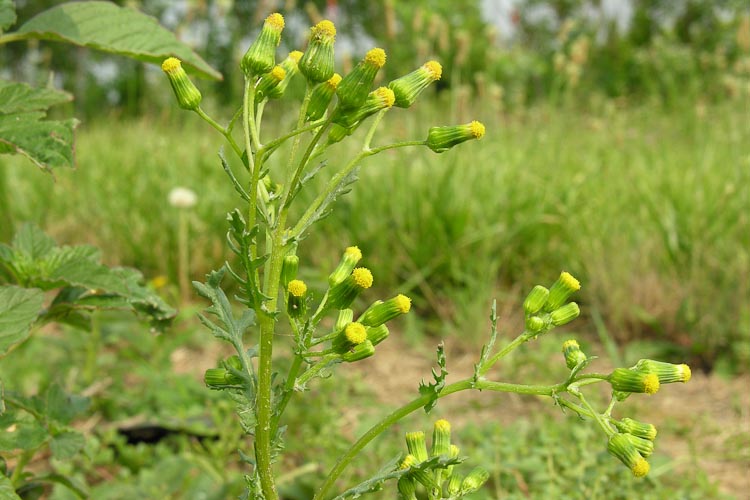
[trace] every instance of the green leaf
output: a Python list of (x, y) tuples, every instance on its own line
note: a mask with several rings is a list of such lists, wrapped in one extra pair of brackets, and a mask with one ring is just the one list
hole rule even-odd
[(0, 80), (0, 114), (24, 113), (34, 111), (44, 111), (52, 106), (71, 101), (74, 97), (69, 93), (53, 89), (32, 87), (27, 84), (4, 80)]
[(433, 367), (432, 372), (435, 381), (431, 383), (427, 384), (423, 381), (420, 382), (419, 391), (423, 396), (430, 396), (429, 402), (425, 405), (424, 409), (426, 413), (429, 413), (434, 407), (436, 405), (439, 393), (445, 387), (445, 379), (448, 373), (446, 366), (446, 360), (443, 343), (441, 342), (437, 348), (437, 361), (440, 368), (440, 374)]
[(72, 457), (84, 447), (85, 443), (85, 438), (81, 433), (74, 431), (64, 431), (55, 435), (50, 442), (50, 449), (55, 459), (66, 459)]
[(159, 25), (156, 19), (132, 9), (121, 7), (109, 2), (93, 1), (89, 2), (71, 2), (54, 7), (39, 14), (22, 25), (12, 36), (22, 39), (38, 39), (67, 42), (152, 63), (159, 64), (168, 57), (173, 56), (182, 60), (184, 66), (204, 77), (221, 80), (222, 76), (186, 45), (181, 42), (169, 31)]
[(57, 167), (74, 167), (73, 139), (73, 132), (78, 122), (74, 119), (62, 121), (45, 121), (46, 112), (41, 111), (36, 112), (5, 114), (0, 114), (0, 153), (19, 154), (25, 156), (40, 168), (46, 170)]
[(4, 475), (0, 474), (0, 498), (8, 500), (22, 500), (16, 493), (12, 483), (8, 477)]
[(0, 0), (0, 34), (6, 29), (11, 26), (16, 22), (16, 18), (14, 2), (11, 0)]
[(88, 409), (90, 405), (90, 398), (66, 393), (56, 382), (47, 388), (46, 395), (45, 413), (48, 420), (52, 420), (64, 425), (68, 424), (75, 418), (84, 414)]
[(36, 226), (25, 224), (14, 238), (12, 247), (0, 247), (0, 262), (10, 269), (19, 282), (28, 287), (36, 287), (43, 290), (62, 289), (42, 319), (46, 321), (60, 320), (76, 325), (84, 325), (86, 321), (74, 312), (95, 309), (130, 309), (150, 316), (157, 327), (173, 319), (177, 312), (152, 291), (141, 285), (142, 275), (137, 270), (126, 268), (110, 268), (100, 264), (100, 251), (91, 245), (57, 247), (54, 241)]
[(240, 317), (236, 318), (233, 313), (231, 304), (228, 299), (220, 284), (226, 270), (222, 268), (218, 271), (213, 271), (207, 275), (207, 283), (193, 282), (194, 287), (201, 296), (211, 301), (212, 305), (206, 309), (206, 312), (216, 317), (218, 322), (213, 322), (201, 313), (198, 319), (218, 338), (233, 343), (241, 344), (243, 335), (247, 329), (255, 324), (255, 312), (251, 309), (246, 309)]
[(43, 444), (48, 437), (47, 430), (41, 425), (35, 421), (19, 421), (0, 430), (0, 450), (5, 452), (19, 449), (24, 450), (32, 450)]
[(44, 296), (43, 291), (36, 289), (29, 289), (12, 286), (0, 286), (0, 357), (5, 356), (13, 346), (22, 342), (29, 336), (31, 326), (37, 318), (42, 307)]

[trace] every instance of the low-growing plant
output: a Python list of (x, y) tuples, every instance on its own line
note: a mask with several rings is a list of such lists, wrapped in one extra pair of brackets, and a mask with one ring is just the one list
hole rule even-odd
[[(241, 160), (245, 173), (236, 174), (220, 152), (220, 162), (243, 206), (228, 213), (227, 247), (236, 255), (236, 264), (226, 263), (194, 286), (212, 304), (199, 318), (215, 337), (230, 344), (237, 353), (205, 372), (204, 381), (209, 388), (224, 391), (236, 404), (240, 426), (253, 437), (254, 449), (239, 452), (248, 466), (246, 498), (278, 499), (273, 465), (284, 450), (284, 412), (295, 397), (307, 391), (317, 378), (333, 376), (337, 365), (353, 363), (377, 354), (377, 346), (390, 335), (389, 323), (410, 311), (411, 300), (399, 293), (361, 308), (359, 298), (373, 283), (373, 272), (359, 265), (363, 255), (357, 246), (348, 246), (324, 285), (317, 290), (300, 279), (297, 249), (315, 225), (331, 211), (336, 200), (350, 190), (364, 161), (382, 152), (405, 147), (426, 147), (439, 154), (469, 140), (482, 138), (486, 130), (480, 122), (431, 127), (424, 138), (381, 145), (373, 144), (379, 125), (392, 108), (409, 108), (427, 86), (440, 78), (443, 68), (434, 60), (382, 87), (370, 90), (387, 54), (375, 47), (344, 78), (334, 72), (335, 26), (327, 19), (313, 26), (305, 53), (293, 51), (278, 65), (275, 58), (285, 21), (280, 14), (271, 14), (240, 63), (245, 76), (243, 101), (225, 126), (201, 109), (202, 95), (175, 57), (167, 58), (162, 65), (181, 107), (197, 114), (225, 138), (231, 150)], [(490, 335), (479, 356), (472, 376), (448, 384), (446, 355), (440, 344), (432, 381), (419, 383), (419, 395), (372, 426), (340, 457), (318, 488), (313, 499), (320, 500), (333, 496), (337, 480), (374, 438), (409, 414), (423, 408), (428, 414), (441, 398), (463, 391), (475, 390), (547, 396), (562, 409), (574, 413), (598, 429), (607, 441), (606, 449), (639, 477), (647, 475), (657, 429), (651, 424), (612, 415), (617, 404), (634, 393), (654, 394), (662, 384), (690, 380), (689, 367), (643, 359), (634, 366), (601, 373), (585, 371), (595, 358), (586, 355), (574, 339), (563, 343), (564, 362), (570, 371), (566, 379), (546, 386), (492, 381), (492, 368), (518, 347), (576, 319), (580, 307), (569, 299), (581, 286), (571, 274), (564, 271), (550, 287), (534, 286), (524, 301), (525, 330), (503, 347), (499, 345), (493, 306)], [(482, 487), (489, 473), (477, 467), (463, 477), (454, 468), (466, 459), (450, 441), (450, 424), (442, 419), (436, 422), (431, 451), (427, 451), (424, 433), (407, 433), (408, 454), (396, 456), (368, 479), (337, 494), (336, 498), (354, 498), (383, 488), (383, 482), (394, 480), (401, 498), (415, 499), (420, 488), (429, 499), (458, 498)], [(291, 79), (301, 74), (307, 85), (296, 123), (288, 133), (274, 138), (263, 137), (262, 119), (268, 103), (283, 96)], [(291, 362), (285, 375), (276, 373), (274, 355), (281, 332), (292, 333)], [(604, 409), (596, 409), (585, 394), (597, 383), (609, 383), (613, 395)], [(311, 187), (310, 180), (330, 170), (329, 160), (335, 170), (307, 206), (299, 206), (299, 193)], [(358, 153), (344, 162), (336, 156), (338, 142), (362, 140)], [(223, 290), (223, 281), (232, 280), (236, 293), (232, 298)], [(360, 127), (367, 132), (354, 135)]]

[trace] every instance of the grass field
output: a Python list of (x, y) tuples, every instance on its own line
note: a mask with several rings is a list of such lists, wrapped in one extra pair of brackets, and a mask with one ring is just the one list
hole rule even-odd
[[(591, 330), (619, 340), (644, 340), (674, 359), (687, 359), (699, 367), (741, 370), (750, 363), (750, 190), (750, 123), (747, 103), (730, 102), (710, 107), (684, 106), (669, 110), (605, 105), (588, 113), (542, 107), (507, 115), (489, 109), (459, 110), (444, 102), (425, 102), (416, 114), (389, 113), (375, 142), (424, 136), (428, 126), (477, 117), (487, 124), (485, 139), (437, 156), (425, 148), (400, 150), (368, 160), (359, 172), (363, 182), (337, 204), (336, 210), (300, 248), (304, 276), (312, 283), (320, 282), (346, 245), (359, 244), (382, 292), (397, 290), (413, 295), (421, 319), (419, 330), (444, 335), (460, 330), (462, 336), (476, 339), (492, 297), (498, 298), (500, 311), (513, 311), (530, 285), (551, 280), (563, 269), (573, 272), (585, 284), (580, 297)], [(82, 125), (77, 145), (78, 170), (57, 172), (55, 181), (19, 159), (4, 160), (14, 221), (34, 220), (63, 242), (89, 242), (102, 247), (106, 261), (138, 267), (149, 278), (164, 276), (177, 283), (177, 210), (167, 204), (167, 192), (177, 185), (196, 190), (200, 200), (191, 213), (190, 276), (199, 278), (228, 258), (223, 242), (226, 212), (237, 204), (215, 154), (222, 140), (194, 116), (183, 114), (121, 123), (118, 119)], [(292, 118), (268, 113), (265, 125), (278, 130)], [(332, 166), (355, 153), (345, 148), (332, 151)], [(437, 109), (453, 109), (454, 117), (442, 117)]]

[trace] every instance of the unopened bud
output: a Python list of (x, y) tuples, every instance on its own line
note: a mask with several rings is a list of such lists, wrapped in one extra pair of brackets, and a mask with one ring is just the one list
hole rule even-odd
[(573, 277), (570, 273), (562, 272), (559, 278), (550, 288), (550, 293), (544, 308), (545, 311), (550, 312), (560, 308), (574, 292), (580, 290), (580, 284), (578, 280)]
[(562, 326), (576, 319), (580, 314), (580, 310), (578, 304), (574, 302), (570, 302), (551, 312), (550, 317), (551, 321), (554, 326)]
[(461, 487), (461, 494), (465, 495), (479, 490), (489, 478), (489, 472), (485, 469), (481, 467), (475, 467), (466, 477), (463, 481)]
[(625, 368), (617, 368), (609, 375), (609, 381), (613, 390), (629, 393), (638, 393), (655, 394), (659, 389), (660, 385), (658, 377), (656, 374), (642, 372)]
[(649, 472), (650, 466), (648, 462), (641, 455), (635, 447), (624, 434), (616, 433), (609, 439), (608, 446), (609, 453), (616, 457), (631, 470), (635, 477), (643, 477)]
[(411, 106), (422, 92), (426, 88), (433, 82), (439, 80), (442, 74), (442, 67), (437, 61), (429, 61), (416, 70), (391, 82), (389, 86), (393, 91), (395, 95), (395, 106), (403, 108), (407, 108)]
[(687, 364), (675, 364), (648, 359), (641, 359), (633, 368), (642, 372), (653, 373), (657, 375), (660, 383), (665, 384), (670, 383), (681, 382), (685, 383), (689, 381), (691, 377), (691, 370)]
[(386, 87), (381, 87), (368, 94), (362, 106), (352, 109), (337, 108), (333, 117), (332, 122), (348, 129), (352, 129), (357, 126), (360, 122), (379, 111), (392, 107), (395, 98), (392, 90)]
[(386, 339), (389, 335), (389, 331), (388, 327), (384, 324), (377, 327), (367, 327), (367, 338), (371, 341), (373, 345), (377, 345)]
[(349, 276), (343, 281), (332, 287), (329, 292), (328, 307), (334, 309), (341, 309), (348, 308), (363, 289), (371, 288), (373, 281), (372, 273), (367, 268), (355, 268)]
[(325, 20), (320, 22), (311, 28), (311, 37), (307, 48), (298, 64), (300, 71), (310, 82), (315, 83), (323, 82), (331, 78), (334, 73), (334, 44), (336, 33), (335, 25), (330, 20)]
[(307, 285), (301, 280), (295, 279), (290, 281), (287, 287), (288, 292), (287, 301), (287, 311), (290, 317), (297, 318), (305, 314), (306, 310), (306, 301)]
[(642, 422), (626, 417), (619, 421), (613, 421), (614, 424), (620, 432), (629, 434), (653, 441), (657, 435), (657, 430), (654, 425)]
[(485, 127), (481, 122), (473, 121), (463, 125), (437, 127), (433, 127), (429, 129), (427, 141), (427, 146), (435, 152), (440, 153), (444, 152), (461, 143), (474, 139), (481, 139), (485, 133)]
[(444, 455), (449, 456), (450, 452), (451, 425), (446, 419), (440, 419), (435, 422), (433, 430), (432, 456)]
[(533, 316), (526, 318), (525, 323), (527, 332), (537, 333), (541, 332), (545, 328), (545, 323), (543, 319), (537, 316)]
[(349, 351), (341, 355), (341, 359), (346, 362), (355, 362), (367, 358), (375, 354), (375, 348), (369, 340), (365, 340), (364, 342), (355, 346)]
[(400, 315), (408, 313), (411, 307), (411, 299), (402, 294), (400, 294), (384, 302), (379, 302), (371, 306), (362, 316), (360, 320), (364, 325), (374, 327), (379, 326), (395, 318)]
[(426, 445), (425, 434), (421, 430), (416, 432), (411, 432), (406, 434), (406, 442), (409, 453), (415, 457), (417, 461), (421, 463), (429, 458)]
[(257, 103), (265, 99), (280, 97), (283, 92), (277, 92), (277, 89), (286, 76), (286, 70), (281, 66), (277, 64), (270, 72), (263, 74), (257, 85), (255, 98)]
[(571, 370), (587, 359), (587, 356), (582, 352), (578, 343), (576, 340), (570, 339), (563, 343), (562, 351), (564, 355), (567, 367)]
[(275, 13), (270, 15), (266, 18), (262, 29), (258, 37), (253, 43), (243, 57), (241, 63), (241, 68), (247, 77), (261, 75), (270, 71), (275, 66), (275, 52), (280, 42), (281, 37), (281, 33), (284, 28), (285, 24), (283, 16), (279, 13)]
[(284, 289), (286, 289), (290, 281), (296, 278), (298, 270), (299, 264), (299, 260), (298, 256), (294, 255), (286, 255), (283, 260), (282, 264), (281, 279), (281, 283)]
[(549, 291), (547, 288), (540, 285), (535, 285), (524, 300), (523, 306), (524, 310), (527, 315), (535, 314), (540, 311), (546, 302), (549, 295)]
[(162, 68), (169, 80), (180, 107), (187, 110), (197, 110), (202, 100), (202, 94), (192, 82), (183, 68), (179, 59), (171, 57), (165, 60), (162, 64)]
[(354, 69), (342, 79), (336, 92), (342, 109), (346, 109), (357, 108), (363, 105), (372, 87), (376, 75), (379, 69), (382, 68), (386, 61), (386, 55), (384, 50), (379, 48), (374, 48), (368, 52), (362, 61), (360, 61)]
[(306, 113), (306, 121), (314, 121), (323, 117), (329, 106), (342, 78), (339, 74), (335, 73), (330, 79), (315, 86), (311, 94)]
[(346, 279), (352, 272), (357, 264), (362, 259), (362, 254), (359, 248), (355, 246), (351, 246), (345, 249), (344, 253), (335, 270), (329, 275), (328, 280), (329, 286), (333, 287)]

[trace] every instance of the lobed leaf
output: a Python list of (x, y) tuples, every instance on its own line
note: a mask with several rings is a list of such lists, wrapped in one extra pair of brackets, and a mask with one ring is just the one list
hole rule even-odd
[(443, 343), (441, 342), (437, 348), (437, 361), (440, 368), (440, 374), (433, 367), (432, 372), (434, 378), (434, 382), (427, 384), (423, 380), (420, 382), (419, 391), (423, 396), (430, 396), (430, 400), (424, 407), (426, 413), (429, 413), (434, 407), (436, 405), (439, 393), (445, 386), (445, 379), (448, 373), (446, 366), (446, 360)]
[(65, 459), (70, 458), (79, 452), (85, 446), (85, 438), (81, 433), (74, 431), (66, 430), (55, 435), (50, 442), (50, 450), (54, 458), (59, 459)]
[(33, 288), (29, 289), (12, 286), (0, 286), (0, 357), (8, 353), (12, 347), (24, 341), (29, 336), (32, 324), (36, 321), (43, 305), (44, 294), (41, 290)]
[(203, 77), (221, 80), (222, 76), (191, 49), (176, 38), (174, 34), (161, 26), (156, 19), (133, 9), (118, 6), (110, 2), (92, 1), (90, 2), (71, 2), (56, 6), (40, 13), (22, 25), (13, 34), (15, 39), (37, 39), (66, 42), (128, 57), (150, 63), (159, 64), (168, 57), (173, 56), (182, 60), (184, 66)]

